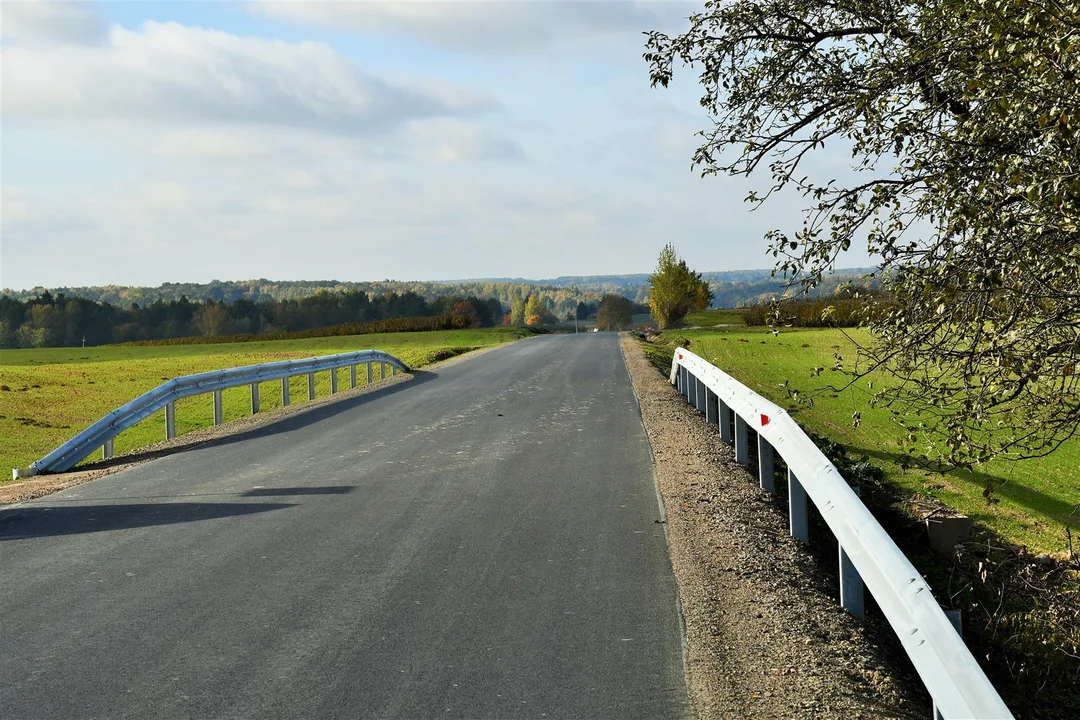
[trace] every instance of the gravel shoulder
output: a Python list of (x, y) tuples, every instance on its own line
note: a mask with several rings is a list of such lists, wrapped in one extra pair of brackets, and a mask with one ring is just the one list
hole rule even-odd
[(890, 627), (880, 618), (857, 621), (840, 608), (829, 568), (788, 535), (786, 513), (777, 500), (759, 489), (746, 470), (735, 462), (732, 451), (647, 360), (637, 339), (624, 333), (621, 346), (653, 452), (655, 476), (665, 508), (668, 546), (678, 586), (686, 633), (686, 674), (697, 718), (924, 718), (930, 715), (929, 699)]
[[(235, 420), (220, 425), (200, 429), (169, 440), (158, 442), (108, 460), (90, 463), (70, 472), (36, 476), (0, 486), (0, 508), (47, 496), (73, 486), (93, 481), (166, 455), (194, 448), (224, 438), (271, 424), (284, 418), (304, 414), (323, 406), (381, 390), (414, 379), (415, 373), (402, 373), (368, 385), (362, 385), (354, 389), (348, 388), (332, 395), (296, 403)], [(487, 352), (499, 346), (493, 346), (479, 349), (425, 366), (418, 372), (433, 372)]]

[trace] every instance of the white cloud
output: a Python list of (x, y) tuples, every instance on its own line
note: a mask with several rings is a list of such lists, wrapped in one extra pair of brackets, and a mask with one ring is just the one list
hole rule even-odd
[(406, 132), (407, 144), (413, 151), (412, 155), (418, 159), (449, 163), (476, 161), (517, 160), (526, 157), (523, 148), (515, 141), (498, 135), (475, 123), (451, 120), (411, 121)]
[(188, 129), (167, 132), (151, 150), (154, 154), (162, 157), (191, 159), (195, 158), (242, 159), (262, 157), (272, 154), (273, 148), (264, 137), (257, 136), (255, 132), (248, 130), (215, 127)]
[(155, 212), (185, 212), (191, 210), (191, 199), (188, 189), (179, 183), (172, 181), (158, 181), (143, 182), (139, 189), (139, 196), (146, 208)]
[(308, 25), (376, 34), (393, 34), (411, 36), (444, 47), (466, 50), (510, 52), (536, 49), (567, 38), (574, 39), (666, 28), (700, 8), (691, 3), (668, 0), (646, 2), (599, 0), (397, 0), (393, 2), (361, 2), (341, 1), (281, 2), (277, 0), (258, 0), (249, 6), (255, 14)]
[(359, 70), (344, 56), (325, 43), (307, 42), (296, 43), (241, 37), (223, 32), (166, 23), (147, 22), (139, 32), (113, 26), (105, 46), (5, 47), (3, 111), (5, 115), (71, 120), (114, 119), (168, 122), (241, 123), (297, 127), (348, 134), (376, 133), (392, 129), (409, 119), (479, 113), (497, 108), (495, 100), (430, 80), (410, 86), (388, 82)]
[(11, 225), (25, 223), (31, 219), (31, 207), (25, 191), (18, 187), (5, 185), (0, 190), (0, 221), (5, 225)]
[(61, 43), (94, 44), (103, 41), (106, 36), (106, 26), (95, 4), (88, 2), (57, 2), (49, 0), (18, 0), (0, 2), (0, 36), (6, 41), (14, 41), (21, 44), (48, 44)]

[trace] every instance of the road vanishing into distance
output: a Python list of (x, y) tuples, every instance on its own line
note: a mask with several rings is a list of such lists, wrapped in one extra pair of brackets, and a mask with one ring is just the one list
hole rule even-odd
[(0, 513), (0, 716), (8, 720), (43, 718), (676, 718), (689, 716), (677, 598), (652, 474), (650, 451), (615, 334), (541, 336), (496, 349), (369, 394), (352, 397), (202, 447), (183, 451)]

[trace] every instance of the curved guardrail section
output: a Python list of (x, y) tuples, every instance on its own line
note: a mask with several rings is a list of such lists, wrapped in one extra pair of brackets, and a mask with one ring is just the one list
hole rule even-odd
[[(778, 453), (789, 467), (790, 534), (807, 542), (806, 497), (811, 499), (840, 544), (841, 602), (852, 614), (862, 617), (862, 592), (864, 583), (897, 635), (933, 699), (937, 717), (995, 719), (1013, 717), (932, 594), (927, 583), (867, 509), (851, 486), (784, 409), (770, 402), (698, 356), (680, 346), (673, 357), (670, 381), (711, 422), (719, 423), (723, 440), (734, 443), (737, 461), (746, 465), (748, 428), (757, 431), (761, 487), (773, 492), (773, 452)], [(729, 413), (734, 413), (734, 439)]]
[[(309, 400), (314, 397), (314, 372), (335, 370), (345, 367), (352, 367), (352, 386), (356, 385), (355, 367), (366, 363), (368, 383), (373, 381), (372, 363), (380, 363), (380, 376), (385, 378), (385, 367), (390, 366), (393, 371), (409, 372), (408, 366), (398, 358), (379, 350), (365, 350), (296, 360), (281, 361), (214, 371), (173, 378), (113, 411), (26, 469), (13, 468), (13, 476), (17, 478), (69, 470), (97, 449), (103, 448), (105, 457), (111, 456), (112, 441), (118, 434), (164, 408), (166, 412), (167, 438), (175, 436), (174, 403), (179, 399), (210, 392), (215, 394), (215, 424), (221, 424), (221, 390), (252, 384), (252, 412), (258, 411), (258, 383), (279, 379), (283, 380), (283, 402), (288, 405), (288, 378), (306, 373), (309, 377)], [(332, 373), (331, 391), (336, 393), (337, 375)]]

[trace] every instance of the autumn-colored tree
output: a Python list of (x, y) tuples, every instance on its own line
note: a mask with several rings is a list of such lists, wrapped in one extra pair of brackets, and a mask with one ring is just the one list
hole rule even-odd
[(466, 318), (470, 321), (468, 327), (475, 327), (479, 324), (477, 312), (473, 304), (467, 301), (459, 301), (453, 307), (450, 313), (451, 317), (461, 317)]
[(520, 298), (515, 298), (511, 304), (510, 317), (510, 325), (517, 327), (521, 327), (525, 326), (526, 316), (526, 310), (525, 301)]
[(539, 318), (541, 315), (544, 307), (539, 294), (537, 293), (533, 293), (528, 296), (525, 305), (525, 311), (526, 321), (528, 324), (528, 318), (533, 317)]
[(669, 243), (665, 245), (660, 254), (656, 271), (650, 278), (649, 304), (652, 314), (661, 330), (674, 326), (691, 311), (706, 309), (714, 298), (707, 282), (703, 279), (700, 273), (690, 270), (685, 261), (679, 258), (673, 245)]

